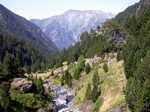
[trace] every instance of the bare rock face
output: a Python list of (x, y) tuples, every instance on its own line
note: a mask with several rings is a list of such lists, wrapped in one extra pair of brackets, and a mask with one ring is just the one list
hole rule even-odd
[(76, 10), (70, 10), (58, 16), (54, 16), (46, 19), (40, 20), (36, 19), (32, 19), (31, 22), (32, 22), (40, 27), (43, 31), (55, 44), (60, 50), (64, 50), (62, 49), (67, 48), (71, 45), (73, 45), (76, 43), (80, 40), (80, 35), (81, 37), (82, 32), (89, 31), (90, 31), (92, 27), (92, 29), (96, 29), (99, 24), (101, 26), (106, 20), (107, 19), (114, 18), (115, 16), (115, 14), (110, 13), (106, 13), (102, 11), (98, 10), (88, 10), (84, 11)]
[(26, 78), (14, 78), (12, 82), (11, 83), (11, 89), (25, 91), (23, 92), (28, 92), (32, 90), (33, 84), (34, 83)]
[(110, 40), (118, 44), (125, 44), (126, 43), (120, 31), (121, 30), (115, 29), (111, 32), (111, 36)]
[(150, 0), (141, 0), (141, 3), (144, 4), (150, 5)]

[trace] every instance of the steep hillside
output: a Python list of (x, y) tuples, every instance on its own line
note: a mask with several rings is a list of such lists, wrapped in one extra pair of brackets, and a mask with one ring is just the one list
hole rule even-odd
[(4, 33), (0, 33), (0, 108), (1, 112), (5, 112), (9, 111), (13, 112), (20, 111), (18, 112), (30, 111), (34, 111), (40, 109), (38, 108), (46, 107), (44, 108), (49, 107), (48, 110), (50, 110), (53, 108), (49, 105), (53, 105), (52, 101), (48, 104), (45, 102), (47, 101), (51, 101), (49, 98), (49, 93), (45, 91), (43, 85), (43, 81), (40, 79), (30, 77), (26, 78), (25, 73), (27, 74), (31, 74), (37, 72), (41, 72), (46, 71), (48, 63), (48, 58), (46, 54), (44, 54), (34, 47), (31, 42), (24, 39), (20, 37), (17, 37), (7, 32), (2, 32)]
[[(98, 27), (97, 30), (94, 30), (89, 33), (87, 32), (82, 33), (81, 39), (75, 46), (71, 46), (68, 50), (64, 50), (56, 57), (52, 60), (55, 60), (54, 64), (54, 68), (50, 69), (50, 72), (46, 73), (47, 74), (42, 73), (37, 75), (38, 77), (42, 77), (50, 86), (60, 84), (62, 85), (61, 88), (65, 88), (69, 94), (73, 94), (74, 98), (68, 104), (64, 103), (62, 105), (66, 106), (62, 109), (75, 109), (83, 111), (92, 112), (92, 111), (96, 112), (101, 111), (103, 112), (110, 111), (114, 112), (119, 109), (120, 112), (124, 110), (128, 112), (128, 107), (127, 107), (124, 94), (123, 89), (126, 85), (127, 81), (123, 71), (123, 61), (115, 61), (122, 59), (122, 56), (120, 55), (122, 48), (126, 42), (126, 35), (123, 34), (124, 31), (120, 25), (114, 20), (110, 20), (104, 23), (103, 27)], [(59, 99), (65, 101), (64, 96), (60, 96)], [(56, 103), (56, 107), (58, 106)]]
[(80, 41), (73, 46), (70, 46), (66, 51), (65, 49), (56, 56), (53, 57), (53, 61), (52, 63), (58, 67), (58, 66), (62, 66), (62, 64), (64, 61), (73, 62), (77, 61), (78, 57), (79, 59), (80, 55), (82, 55), (87, 58), (90, 58), (96, 55), (101, 56), (101, 57), (105, 56), (105, 53), (116, 52), (120, 51), (125, 43), (126, 43), (126, 34), (122, 28), (122, 26), (118, 24), (119, 23), (115, 20), (107, 20), (103, 25), (103, 27), (98, 27), (97, 30), (92, 30), (92, 31), (88, 33), (89, 32), (83, 32), (81, 36)]
[(61, 15), (52, 17), (46, 19), (40, 20), (31, 20), (31, 22), (32, 22), (39, 26), (43, 31), (56, 45), (60, 50), (63, 50), (63, 48), (68, 48), (71, 44), (73, 45), (80, 40), (81, 32), (88, 31), (89, 31), (92, 29), (96, 29), (99, 24), (101, 26), (105, 21), (107, 19), (113, 18), (115, 15), (111, 13), (105, 13), (101, 11), (97, 10), (97, 11), (92, 10), (82, 11), (74, 10), (70, 10)]
[[(55, 85), (62, 84), (62, 78), (66, 71), (67, 69), (73, 78), (72, 81), (72, 86), (68, 88), (68, 84), (63, 85), (62, 88), (64, 88), (70, 94), (71, 94), (75, 95), (73, 99), (69, 104), (69, 108), (74, 109), (81, 110), (79, 111), (95, 112), (99, 112), (97, 111), (104, 112), (111, 112), (109, 111), (115, 112), (119, 109), (119, 112), (126, 111), (128, 111), (128, 108), (126, 104), (124, 93), (124, 87), (126, 87), (126, 85), (127, 81), (125, 76), (124, 71), (123, 61), (117, 61), (116, 58), (116, 54), (111, 54), (107, 55), (104, 59), (100, 58), (95, 64), (95, 57), (86, 59), (85, 64), (89, 63), (91, 68), (89, 73), (86, 73), (86, 67), (82, 69), (79, 80), (75, 79), (75, 75), (77, 67), (80, 62), (79, 60), (75, 63), (67, 64), (65, 61), (64, 65), (58, 68), (54, 68), (49, 71), (51, 72), (39, 74), (36, 76), (40, 77), (44, 77), (43, 78), (44, 81), (49, 83), (51, 87)], [(87, 100), (86, 97), (86, 93), (88, 87), (89, 89), (89, 83), (92, 89), (93, 87), (93, 78), (95, 74), (96, 71), (98, 71), (99, 83), (98, 90), (102, 91), (101, 92), (99, 96), (97, 98), (96, 103), (91, 100)], [(104, 64), (105, 64), (107, 63), (108, 69), (107, 73), (103, 68)], [(53, 70), (53, 74), (52, 76), (52, 72)], [(88, 92), (90, 93), (90, 89)], [(63, 100), (63, 96), (61, 96), (62, 98)]]
[[(127, 79), (126, 81), (126, 79), (123, 70), (123, 61), (117, 62), (115, 58), (110, 60), (112, 61), (110, 62), (108, 62), (108, 70), (107, 74), (103, 69), (104, 62), (100, 61), (102, 63), (100, 63), (93, 67), (90, 73), (88, 74), (87, 74), (83, 72), (82, 75), (81, 79), (73, 85), (73, 88), (78, 88), (78, 92), (76, 94), (75, 98), (73, 102), (76, 106), (82, 110), (89, 112), (93, 111), (96, 112), (100, 111), (101, 112), (106, 112), (111, 110), (112, 109), (118, 107), (116, 106), (120, 106), (125, 103), (125, 98), (123, 90), (124, 86), (125, 87)], [(98, 73), (101, 81), (103, 82), (100, 84), (101, 94), (98, 98), (98, 100), (93, 104), (92, 102), (88, 101), (85, 100), (86, 94), (86, 90), (88, 87), (88, 83), (92, 83), (92, 80), (94, 73), (98, 68)], [(126, 108), (125, 106), (124, 108)]]
[[(0, 78), (18, 77), (16, 76), (20, 75), (18, 76), (24, 75), (24, 73), (29, 73), (38, 71), (42, 71), (46, 70), (46, 69), (48, 65), (48, 56), (39, 51), (37, 48), (34, 47), (30, 41), (26, 41), (26, 40), (8, 33), (0, 33)], [(9, 75), (8, 77), (6, 76)], [(6, 64), (5, 62), (6, 60)], [(8, 73), (5, 73), (6, 72)]]
[(141, 112), (149, 112), (150, 110), (150, 84), (149, 86), (150, 81), (150, 77), (149, 73), (150, 69), (149, 65), (150, 65), (150, 41), (150, 32), (149, 34), (150, 28), (150, 10), (146, 11), (140, 16), (138, 18), (132, 17), (129, 19), (127, 25), (125, 25), (128, 32), (129, 32), (130, 36), (130, 37), (127, 42), (127, 43), (124, 48), (123, 51), (125, 74), (128, 80), (127, 86), (126, 89), (126, 101), (128, 102), (129, 106), (132, 111)]
[(51, 40), (51, 39), (46, 36), (39, 27), (30, 22), (24, 18), (17, 15), (12, 12), (0, 4), (0, 31), (3, 32), (4, 32), (4, 31), (12, 34), (25, 39), (32, 42), (34, 46), (35, 46), (41, 50), (42, 51), (49, 53), (54, 53), (58, 51), (57, 47), (54, 44)]
[(137, 17), (141, 15), (142, 15), (145, 10), (150, 9), (150, 1), (148, 0), (139, 0), (141, 1), (133, 5), (128, 7), (125, 11), (122, 12), (115, 16), (117, 17), (115, 17), (118, 21), (123, 22), (124, 21), (129, 17), (133, 16)]

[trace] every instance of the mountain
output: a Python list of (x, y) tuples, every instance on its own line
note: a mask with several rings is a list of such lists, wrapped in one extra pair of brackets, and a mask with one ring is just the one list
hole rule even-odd
[(140, 0), (140, 2), (133, 4), (135, 5), (130, 6), (125, 10), (122, 12), (121, 11), (118, 15), (117, 14), (115, 18), (119, 21), (121, 22), (125, 20), (127, 18), (133, 16), (138, 17), (143, 14), (144, 11), (148, 9), (150, 9), (150, 0)]
[(45, 19), (40, 20), (36, 19), (32, 19), (31, 22), (32, 22), (39, 26), (48, 37), (55, 43), (57, 47), (61, 50), (64, 48), (68, 48), (71, 44), (73, 45), (80, 40), (80, 35), (81, 37), (82, 32), (86, 31), (90, 31), (92, 29), (97, 29), (95, 28), (99, 25), (101, 26), (103, 22), (105, 22), (106, 19), (113, 18), (115, 15), (111, 13), (105, 13), (99, 10), (88, 10), (84, 11), (74, 10), (70, 10), (68, 11), (67, 11), (61, 15), (55, 16)]
[(51, 39), (46, 36), (39, 27), (22, 17), (18, 15), (15, 14), (6, 8), (2, 5), (0, 3), (0, 32), (7, 32), (19, 37), (26, 39), (27, 41), (31, 41), (36, 48), (39, 48), (39, 50), (49, 53), (54, 53), (58, 51), (57, 47), (55, 45), (51, 40)]

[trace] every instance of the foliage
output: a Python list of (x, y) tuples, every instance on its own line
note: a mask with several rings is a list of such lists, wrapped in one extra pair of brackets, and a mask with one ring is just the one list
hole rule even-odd
[(81, 70), (82, 72), (85, 66), (85, 59), (83, 55), (81, 55), (78, 59), (76, 68), (74, 74), (74, 79), (78, 80), (80, 77)]
[(44, 103), (42, 99), (40, 94), (35, 95), (32, 93), (28, 93), (24, 94), (23, 92), (14, 90), (13, 92), (12, 90), (10, 95), (12, 100), (14, 100), (18, 102), (24, 106), (25, 107), (32, 108), (33, 109), (37, 109), (41, 107), (42, 107), (43, 103)]
[(9, 88), (9, 84), (6, 82), (10, 83), (11, 82), (13, 78), (20, 77), (25, 77), (23, 73), (27, 73), (29, 74), (32, 72), (44, 72), (49, 66), (48, 54), (42, 54), (44, 53), (37, 48), (36, 48), (32, 42), (26, 39), (22, 39), (21, 37), (17, 37), (13, 35), (6, 32), (0, 32), (0, 107), (1, 111), (7, 111), (9, 108), (9, 111), (26, 111), (29, 109), (36, 109), (41, 108), (41, 107), (46, 105), (45, 101), (47, 97), (43, 86), (43, 82), (41, 78), (37, 79), (33, 79), (33, 77), (30, 77), (31, 80), (34, 81), (34, 85), (32, 89), (32, 93), (24, 93), (20, 91), (13, 91)]
[(88, 62), (85, 68), (86, 74), (88, 74), (90, 72), (91, 68), (89, 64)]
[[(43, 54), (41, 51), (34, 47), (30, 41), (22, 39), (19, 37), (17, 37), (8, 33), (2, 32), (4, 33), (0, 33), (0, 40), (1, 44), (0, 55), (0, 61), (2, 64), (4, 68), (3, 74), (12, 75), (21, 74), (24, 72), (22, 71), (29, 73), (31, 72), (31, 68), (33, 72), (35, 72), (39, 70), (44, 71), (48, 65), (48, 61), (46, 61), (48, 58), (47, 54)], [(12, 69), (11, 71), (5, 70), (7, 69)]]
[(91, 84), (89, 82), (86, 89), (85, 98), (85, 100), (91, 100), (91, 99), (92, 95), (91, 97), (92, 93)]
[(103, 69), (105, 72), (106, 74), (108, 71), (108, 65), (105, 63), (104, 62)]
[(118, 30), (122, 32), (122, 25), (119, 25), (117, 21), (115, 19), (107, 21), (106, 21), (102, 27), (100, 29), (98, 25), (98, 30), (92, 30), (92, 28), (90, 33), (86, 32), (83, 32), (80, 38), (80, 41), (73, 46), (70, 46), (67, 50), (65, 49), (59, 53), (55, 56), (51, 56), (51, 59), (50, 59), (52, 63), (51, 68), (54, 65), (56, 65), (56, 67), (62, 66), (62, 63), (65, 61), (69, 62), (69, 63), (77, 61), (79, 58), (79, 57), (83, 55), (83, 57), (88, 58), (90, 58), (96, 55), (103, 57), (103, 54), (104, 56), (106, 52), (107, 53), (114, 51), (115, 52), (123, 48), (122, 47), (122, 46), (117, 44), (110, 40), (111, 35), (111, 31), (115, 29), (120, 29)]
[(39, 93), (42, 95), (44, 95), (44, 91), (43, 82), (41, 78), (41, 77), (38, 79), (34, 79), (34, 83), (38, 94)]
[(81, 71), (81, 68), (80, 67), (76, 67), (75, 70), (74, 75), (74, 79), (79, 80)]
[(94, 112), (98, 112), (100, 108), (103, 103), (103, 99), (101, 97), (99, 98), (98, 99), (95, 104)]
[(120, 51), (118, 51), (116, 59), (118, 60), (116, 61), (119, 61), (123, 59), (122, 52)]
[(85, 59), (83, 55), (81, 55), (78, 59), (77, 63), (77, 67), (82, 68), (83, 69), (85, 65)]
[(62, 75), (61, 84), (62, 85), (67, 84), (69, 86), (67, 87), (72, 87), (72, 77), (68, 70), (65, 72), (66, 73)]
[(8, 111), (10, 107), (10, 103), (9, 92), (9, 84), (6, 82), (2, 82), (0, 85), (0, 105), (4, 111)]
[(131, 15), (136, 16), (136, 13), (135, 13), (140, 4), (138, 3), (136, 3), (136, 4), (128, 7), (124, 12), (120, 12), (115, 18), (121, 23), (121, 22), (125, 21), (125, 19), (129, 17)]
[(150, 70), (149, 66), (150, 62), (150, 32), (149, 34), (150, 28), (150, 11), (146, 11), (142, 16), (139, 16), (139, 18), (132, 17), (126, 22), (125, 26), (130, 35), (130, 37), (127, 42), (123, 50), (123, 56), (125, 68), (126, 78), (127, 76), (128, 82), (126, 88), (125, 95), (126, 93), (126, 100), (128, 103), (131, 110), (132, 111), (150, 111), (150, 102), (149, 104), (150, 98), (150, 94), (149, 96), (150, 90), (150, 85), (149, 87), (150, 79), (149, 70)]
[(52, 71), (50, 75), (50, 76), (54, 76), (54, 71)]
[(93, 76), (92, 81), (92, 86), (89, 82), (87, 88), (86, 87), (85, 99), (86, 100), (91, 100), (94, 104), (96, 102), (101, 93), (101, 91), (99, 87), (100, 81), (98, 74), (98, 71), (96, 71)]
[(142, 0), (140, 2), (128, 7), (125, 11), (121, 12), (115, 17), (117, 21), (121, 22), (119, 23), (126, 21), (124, 20), (129, 19), (127, 18), (131, 16), (131, 15), (135, 17), (140, 17), (146, 10), (150, 9), (150, 4), (146, 3), (142, 3)]

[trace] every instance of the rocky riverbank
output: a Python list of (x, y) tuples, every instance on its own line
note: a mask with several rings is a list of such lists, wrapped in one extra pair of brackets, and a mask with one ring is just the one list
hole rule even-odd
[(52, 99), (56, 106), (56, 107), (55, 111), (58, 112), (65, 112), (63, 111), (68, 112), (80, 112), (78, 110), (73, 108), (72, 103), (72, 99), (73, 101), (74, 95), (70, 92), (69, 92), (60, 85), (56, 85), (58, 86), (53, 86), (51, 87), (55, 94), (52, 96)]

